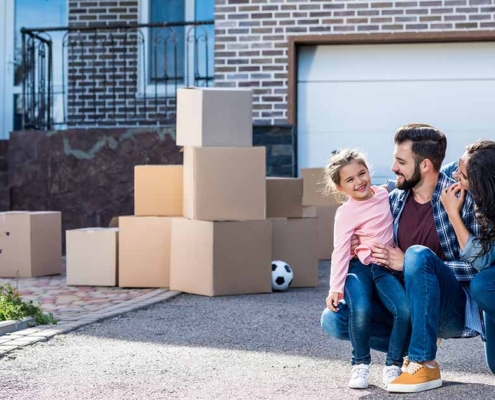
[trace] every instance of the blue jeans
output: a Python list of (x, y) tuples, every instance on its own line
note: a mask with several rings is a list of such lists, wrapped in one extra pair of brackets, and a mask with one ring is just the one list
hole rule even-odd
[(381, 302), (387, 310), (391, 312), (393, 316), (393, 326), (390, 337), (386, 361), (387, 366), (393, 365), (402, 366), (403, 358), (408, 349), (411, 330), (411, 314), (404, 286), (401, 282), (403, 275), (401, 272), (392, 271), (386, 268), (376, 264), (372, 264), (371, 269), (377, 295)]
[[(404, 290), (400, 282), (386, 269), (375, 265), (369, 266), (363, 265), (357, 260), (351, 260), (344, 290), (344, 297), (346, 304), (339, 306), (339, 312), (335, 313), (327, 309), (323, 312), (321, 323), (324, 331), (330, 335), (337, 338), (351, 341), (352, 347), (352, 364), (367, 364), (371, 363), (370, 347), (383, 351), (387, 351), (387, 365), (401, 365), (409, 333), (409, 310)], [(374, 279), (379, 288), (376, 293), (390, 309), (392, 314), (382, 306), (377, 306), (373, 298), (373, 293)], [(382, 319), (387, 319), (391, 323), (382, 330), (380, 324), (375, 324)], [(374, 313), (379, 309), (379, 315)]]
[(495, 265), (482, 271), (475, 276), (471, 282), (470, 287), (472, 296), (478, 305), (484, 312), (485, 332), (486, 336), (485, 349), (487, 363), (491, 371), (495, 374)]
[(410, 360), (418, 362), (435, 360), (437, 348), (436, 343), (437, 337), (444, 338), (459, 337), (464, 329), (465, 321), (465, 315), (466, 295), (461, 285), (456, 279), (450, 268), (434, 253), (429, 248), (417, 245), (407, 249), (404, 260), (404, 273), (406, 290), (411, 311), (412, 331), (408, 354)]
[[(404, 263), (404, 269), (406, 288), (406, 293), (409, 299), (411, 314), (412, 334), (408, 351), (410, 359), (419, 362), (433, 360), (436, 355), (436, 341), (437, 337), (447, 338), (460, 336), (464, 327), (465, 304), (466, 300), (464, 291), (449, 268), (429, 249), (423, 246), (413, 246), (406, 251)], [(372, 306), (370, 329), (370, 347), (378, 351), (387, 352), (393, 325), (393, 316), (379, 301), (373, 301)], [(324, 331), (331, 336), (343, 340), (349, 340), (348, 330), (349, 322), (349, 308), (341, 306), (339, 312), (335, 313), (327, 309), (322, 313), (321, 322)]]

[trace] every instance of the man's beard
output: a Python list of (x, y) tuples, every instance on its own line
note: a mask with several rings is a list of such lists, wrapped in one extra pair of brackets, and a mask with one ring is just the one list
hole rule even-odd
[(404, 175), (399, 175), (403, 177), (403, 179), (402, 183), (399, 183), (397, 179), (396, 181), (396, 186), (398, 189), (405, 190), (410, 190), (414, 188), (420, 181), (421, 180), (421, 176), (420, 172), (419, 165), (416, 164), (415, 167), (412, 177), (410, 179), (406, 179)]

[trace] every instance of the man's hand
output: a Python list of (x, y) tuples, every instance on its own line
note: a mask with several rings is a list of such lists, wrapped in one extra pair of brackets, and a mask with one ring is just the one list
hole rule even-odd
[(326, 299), (327, 308), (334, 312), (339, 312), (338, 303), (342, 298), (343, 300), (343, 293), (335, 292), (330, 292), (327, 298)]
[(400, 249), (395, 246), (393, 247), (377, 243), (372, 244), (372, 256), (376, 261), (377, 264), (387, 267), (394, 270), (401, 271), (403, 270), (404, 254)]
[(454, 183), (449, 187), (443, 190), (442, 190), (440, 198), (441, 202), (445, 209), (450, 218), (456, 215), (459, 215), (463, 205), (465, 197), (465, 190), (461, 188), (459, 183)]

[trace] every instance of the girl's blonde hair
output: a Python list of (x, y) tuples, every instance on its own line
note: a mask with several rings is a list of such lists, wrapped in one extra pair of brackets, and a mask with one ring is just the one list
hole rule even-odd
[(338, 191), (337, 186), (341, 185), (340, 171), (342, 168), (350, 164), (354, 160), (368, 169), (369, 169), (366, 162), (366, 158), (362, 153), (355, 149), (341, 149), (341, 150), (334, 152), (327, 165), (324, 170), (324, 179), (325, 187), (324, 194), (328, 196), (332, 195), (340, 202), (346, 201), (347, 197)]

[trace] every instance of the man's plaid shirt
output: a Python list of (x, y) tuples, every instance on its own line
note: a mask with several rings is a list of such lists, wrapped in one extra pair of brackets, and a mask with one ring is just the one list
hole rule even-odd
[[(461, 259), (458, 241), (453, 227), (444, 208), (441, 203), (440, 196), (442, 190), (452, 185), (455, 181), (442, 172), (440, 172), (438, 182), (430, 202), (432, 205), (435, 224), (441, 246), (445, 255), (445, 264), (449, 266), (459, 282), (468, 283), (473, 278), (477, 271), (467, 262)], [(394, 235), (397, 241), (398, 226), (401, 214), (407, 199), (411, 191), (395, 189), (390, 193), (389, 200), (394, 222)], [(479, 237), (480, 229), (475, 219), (473, 198), (467, 192), (461, 214), (462, 219), (466, 227), (474, 236)]]

